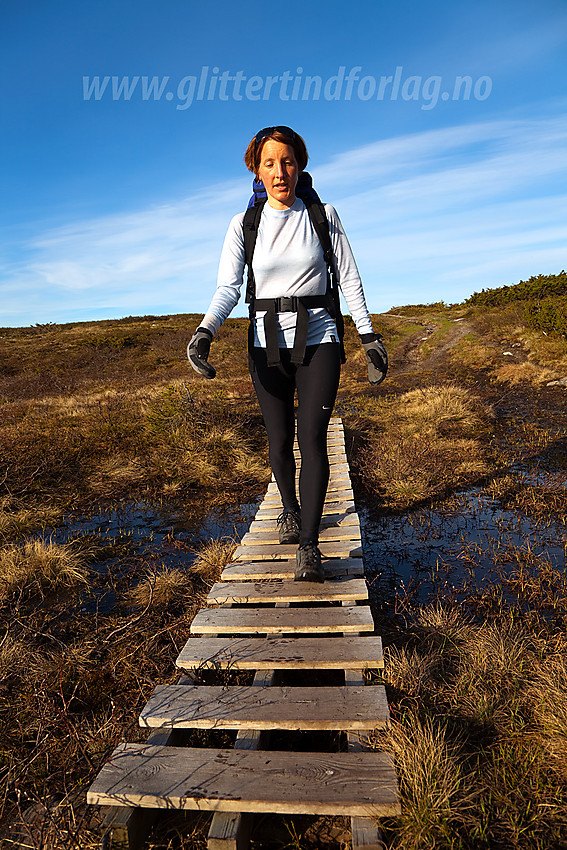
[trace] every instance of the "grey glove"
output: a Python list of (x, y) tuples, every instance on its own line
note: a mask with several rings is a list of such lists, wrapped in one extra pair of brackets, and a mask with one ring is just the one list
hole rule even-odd
[(211, 379), (215, 377), (216, 371), (212, 365), (208, 363), (211, 342), (213, 337), (212, 333), (207, 329), (199, 326), (190, 341), (187, 348), (187, 354), (190, 364), (195, 371), (204, 377)]
[(388, 365), (388, 359), (386, 350), (380, 335), (372, 333), (361, 335), (361, 341), (367, 357), (368, 365), (368, 376), (370, 383), (376, 385), (382, 382), (386, 376)]

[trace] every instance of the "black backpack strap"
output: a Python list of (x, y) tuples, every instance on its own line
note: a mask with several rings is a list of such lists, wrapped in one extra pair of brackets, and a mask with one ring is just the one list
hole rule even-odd
[(328, 219), (323, 204), (320, 200), (304, 200), (312, 224), (321, 244), (327, 268), (327, 293), (329, 300), (329, 312), (336, 324), (341, 350), (341, 359), (344, 364), (346, 358), (344, 344), (344, 322), (340, 306), (340, 299), (334, 262), (334, 257)]
[(258, 231), (261, 215), (266, 199), (260, 199), (246, 210), (243, 221), (243, 234), (245, 257), (245, 261), (247, 268), (247, 277), (246, 296), (245, 301), (249, 306), (248, 353), (250, 366), (253, 367), (254, 331), (255, 293), (255, 284), (252, 266), (252, 262)]
[(252, 262), (262, 211), (267, 199), (261, 199), (246, 210), (243, 222), (243, 233), (245, 257), (245, 262), (247, 266), (247, 276), (246, 303), (253, 304), (255, 296), (255, 286), (252, 268)]

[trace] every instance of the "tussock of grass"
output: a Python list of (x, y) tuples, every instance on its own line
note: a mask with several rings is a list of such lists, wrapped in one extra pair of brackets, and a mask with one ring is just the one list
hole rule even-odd
[(433, 652), (426, 655), (418, 653), (415, 649), (400, 647), (389, 647), (384, 651), (386, 680), (395, 688), (413, 697), (417, 698), (431, 687), (439, 661), (438, 656)]
[(68, 587), (87, 583), (89, 573), (87, 564), (90, 559), (87, 553), (74, 544), (56, 544), (50, 541), (32, 540), (21, 545), (9, 544), (0, 549), (0, 595), (6, 596), (19, 589), (52, 589)]
[(176, 568), (170, 568), (164, 566), (151, 572), (130, 592), (130, 598), (137, 607), (144, 608), (151, 604), (164, 607), (181, 600), (192, 594), (192, 586), (191, 577), (188, 571)]
[(37, 529), (55, 525), (62, 516), (62, 510), (54, 506), (35, 506), (27, 508), (19, 505), (9, 497), (5, 497), (0, 500), (0, 539), (5, 539), (26, 534)]
[(191, 567), (191, 572), (201, 577), (203, 580), (211, 582), (218, 581), (222, 571), (230, 562), (236, 546), (234, 539), (218, 539), (210, 541), (206, 544), (198, 551), (197, 556)]
[(527, 383), (536, 386), (540, 386), (552, 380), (563, 376), (555, 370), (543, 367), (529, 361), (521, 363), (514, 363), (506, 364), (494, 369), (493, 373), (497, 382), (504, 383), (508, 383), (514, 386)]
[(370, 489), (379, 492), (383, 502), (387, 507), (399, 509), (439, 495), (447, 490), (476, 480), (488, 472), (489, 467), (480, 438), (486, 428), (486, 420), (479, 402), (467, 389), (453, 384), (449, 384), (411, 391), (393, 399), (382, 400), (376, 404), (372, 425), (366, 425), (367, 444), (363, 456), (357, 458), (361, 474)]
[(461, 819), (469, 806), (470, 778), (463, 774), (462, 755), (454, 743), (449, 740), (445, 727), (428, 719), (422, 721), (415, 716), (410, 715), (401, 722), (394, 721), (379, 743), (391, 747), (395, 758), (400, 791), (403, 801), (402, 815), (397, 824), (397, 847), (428, 848), (442, 846), (452, 846), (448, 843), (455, 834), (456, 823)]

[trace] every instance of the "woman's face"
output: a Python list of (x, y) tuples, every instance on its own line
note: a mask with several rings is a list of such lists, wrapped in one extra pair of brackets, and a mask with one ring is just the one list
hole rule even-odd
[(298, 166), (293, 148), (289, 145), (274, 140), (269, 138), (262, 146), (258, 177), (264, 184), (268, 197), (268, 202), (274, 209), (284, 209), (290, 207), (295, 202), (295, 190), (299, 173)]

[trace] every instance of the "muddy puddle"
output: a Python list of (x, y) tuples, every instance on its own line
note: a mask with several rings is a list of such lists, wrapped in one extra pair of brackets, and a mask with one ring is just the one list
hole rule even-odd
[(74, 538), (92, 535), (101, 541), (131, 543), (140, 556), (159, 552), (163, 563), (168, 566), (180, 566), (188, 564), (195, 558), (195, 550), (212, 539), (231, 538), (239, 539), (246, 531), (258, 507), (258, 502), (240, 504), (229, 511), (206, 513), (199, 509), (189, 512), (153, 506), (142, 502), (124, 505), (117, 509), (99, 511), (91, 516), (75, 517), (53, 532), (52, 539), (59, 543), (65, 542)]
[[(497, 580), (502, 574), (539, 561), (564, 570), (566, 561), (567, 533), (564, 524), (551, 519), (535, 521), (517, 511), (504, 509), (481, 489), (473, 489), (457, 494), (446, 502), (400, 515), (381, 515), (366, 505), (359, 504), (366, 572), (374, 599), (385, 608), (391, 607), (399, 597), (409, 597), (420, 603), (446, 595), (453, 598), (464, 590)], [(259, 501), (236, 505), (229, 511), (206, 513), (200, 505), (190, 512), (138, 503), (123, 506), (120, 510), (100, 511), (89, 517), (75, 518), (55, 531), (51, 538), (60, 543), (78, 537), (92, 536), (99, 542), (116, 548), (115, 562), (130, 563), (129, 571), (134, 584), (138, 571), (135, 566), (189, 567), (203, 544), (213, 539), (240, 539), (247, 530), (259, 506)], [(529, 483), (539, 483), (539, 473), (532, 473)], [(102, 571), (109, 562), (108, 556), (98, 564)], [(565, 487), (564, 475), (555, 485)], [(545, 482), (549, 485), (550, 475), (545, 473)]]
[(533, 569), (536, 564), (550, 564), (553, 568), (566, 569), (567, 532), (563, 523), (549, 518), (544, 522), (534, 520), (516, 511), (502, 509), (497, 502), (477, 488), (458, 494), (447, 503), (434, 508), (424, 508), (399, 516), (378, 516), (364, 506), (360, 509), (366, 572), (375, 598), (387, 607), (393, 604), (397, 596), (408, 596), (421, 603), (444, 596), (457, 598), (464, 592), (498, 580), (501, 576), (522, 568)]

